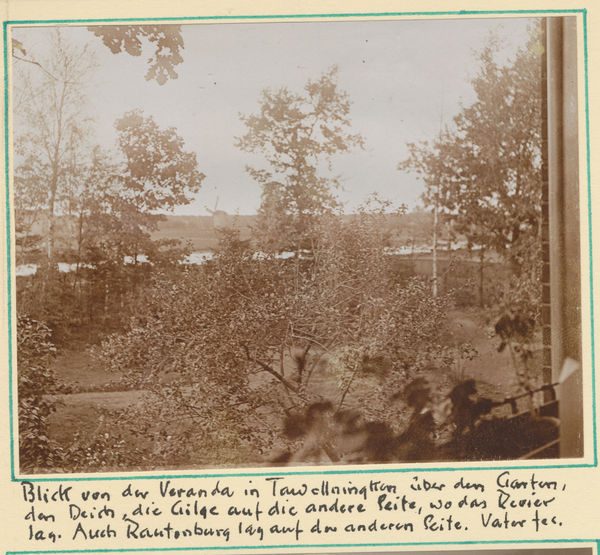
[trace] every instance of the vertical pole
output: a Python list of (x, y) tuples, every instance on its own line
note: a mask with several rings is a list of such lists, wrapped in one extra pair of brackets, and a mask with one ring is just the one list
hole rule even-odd
[(542, 150), (541, 154), (542, 164), (542, 222), (540, 227), (542, 250), (542, 322), (543, 344), (543, 380), (545, 384), (553, 383), (552, 356), (551, 300), (550, 271), (550, 247), (549, 214), (548, 149), (548, 78), (547, 74), (548, 58), (548, 33), (547, 28), (548, 18), (542, 18), (542, 34), (544, 47), (541, 63), (541, 128)]
[(441, 178), (442, 174), (441, 167), (442, 162), (441, 157), (442, 139), (443, 115), (444, 89), (442, 89), (442, 104), (440, 116), (440, 129), (439, 133), (440, 149), (440, 156), (438, 160), (436, 175), (436, 186), (434, 206), (434, 225), (433, 248), (433, 297), (436, 298), (438, 293), (438, 269), (437, 252), (439, 216), (439, 204), (440, 200)]
[[(547, 18), (548, 144), (548, 209), (549, 217), (552, 371), (553, 382), (559, 377), (564, 361), (568, 358), (581, 362), (581, 271), (579, 225), (579, 179), (577, 81), (577, 44), (576, 21), (574, 17)], [(561, 457), (566, 458), (583, 456), (583, 372), (577, 372), (560, 389)]]
[(439, 187), (439, 181), (440, 177), (438, 172), (437, 178), (437, 184), (435, 196), (434, 207), (434, 218), (433, 241), (433, 297), (436, 298), (437, 296), (438, 285), (437, 276), (437, 242), (438, 220)]
[(563, 348), (563, 334), (562, 323), (564, 311), (564, 303), (563, 286), (564, 282), (562, 257), (564, 252), (564, 223), (562, 198), (564, 185), (563, 180), (563, 77), (563, 22), (561, 17), (547, 18), (547, 44), (548, 130), (548, 168), (549, 190), (549, 224), (551, 303), (552, 379), (554, 383), (558, 378), (564, 357)]

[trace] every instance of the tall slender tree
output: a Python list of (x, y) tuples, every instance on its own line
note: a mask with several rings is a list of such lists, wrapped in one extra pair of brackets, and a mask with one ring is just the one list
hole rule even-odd
[(338, 87), (338, 69), (335, 65), (315, 81), (310, 80), (304, 88), (304, 94), (293, 93), (284, 87), (276, 91), (265, 89), (259, 101), (260, 107), (258, 113), (240, 117), (247, 128), (246, 134), (237, 140), (237, 146), (244, 151), (263, 155), (270, 169), (246, 168), (252, 176), (262, 187), (262, 202), (259, 212), (258, 234), (265, 239), (265, 245), (276, 250), (290, 249), (295, 251), (304, 246), (314, 219), (338, 207), (334, 189), (339, 186), (338, 178), (325, 175), (321, 171), (326, 164), (331, 169), (331, 155), (350, 151), (351, 147), (362, 146), (362, 136), (350, 132), (351, 123), (349, 116), (351, 103), (347, 94)]
[(478, 72), (471, 82), (476, 95), (475, 103), (464, 108), (454, 119), (454, 126), (431, 143), (409, 144), (409, 157), (398, 166), (400, 170), (416, 172), (422, 176), (426, 186), (425, 201), (432, 205), (434, 194), (439, 194), (439, 203), (456, 221), (456, 231), (463, 234), (483, 251), (493, 249), (508, 262), (514, 275), (519, 276), (525, 271), (535, 281), (540, 258), (541, 198), (541, 62), (538, 33), (532, 30), (531, 39), (507, 62), (501, 62), (502, 43), (492, 36), (483, 50), (477, 56)]
[[(57, 209), (73, 154), (79, 152), (88, 134), (90, 121), (87, 109), (87, 92), (96, 64), (94, 52), (87, 46), (82, 48), (69, 43), (57, 27), (48, 31), (47, 51), (39, 55), (37, 64), (19, 64), (19, 60), (15, 60), (14, 85), (14, 96), (19, 98), (19, 108), (15, 115), (15, 142), (17, 182), (24, 184), (27, 179), (34, 176), (26, 169), (35, 166), (37, 181), (35, 188), (35, 197), (45, 196), (45, 211), (47, 216), (46, 255), (49, 260), (54, 258), (55, 226)], [(33, 184), (30, 178), (28, 184), (30, 192)], [(20, 191), (26, 193), (27, 186)]]

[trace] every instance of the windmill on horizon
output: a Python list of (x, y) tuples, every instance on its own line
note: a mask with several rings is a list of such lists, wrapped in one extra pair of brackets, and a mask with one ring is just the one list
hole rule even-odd
[(231, 227), (230, 219), (228, 215), (225, 211), (221, 210), (217, 210), (219, 200), (218, 196), (215, 203), (214, 211), (205, 206), (205, 210), (212, 215), (213, 229), (217, 230), (221, 228), (226, 228)]

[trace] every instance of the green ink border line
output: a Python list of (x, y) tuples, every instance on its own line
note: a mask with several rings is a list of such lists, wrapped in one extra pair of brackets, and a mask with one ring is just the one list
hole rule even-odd
[(350, 18), (381, 17), (443, 16), (471, 15), (519, 15), (524, 16), (534, 14), (554, 14), (559, 15), (585, 13), (587, 9), (568, 9), (562, 10), (558, 9), (538, 10), (470, 10), (448, 11), (414, 12), (369, 12), (326, 14), (295, 14), (256, 15), (236, 16), (230, 15), (173, 17), (153, 18), (119, 18), (56, 20), (10, 20), (4, 23), (11, 25), (50, 24), (106, 23), (133, 22), (176, 22), (181, 21), (188, 22), (254, 20), (286, 20)]
[[(43, 551), (7, 551), (5, 555), (19, 555), (30, 554), (41, 555), (45, 554), (98, 553), (147, 553), (173, 551), (179, 552), (200, 551), (227, 551), (249, 549), (287, 549), (291, 548), (302, 549), (335, 548), (360, 547), (368, 548), (428, 546), (450, 545), (455, 546), (481, 546), (492, 545), (496, 547), (533, 544), (556, 544), (556, 550), (568, 544), (596, 543), (596, 555), (600, 555), (600, 540), (592, 539), (566, 539), (564, 540), (530, 540), (482, 541), (446, 542), (442, 541), (434, 542), (399, 542), (344, 544), (306, 544), (300, 545), (290, 544), (254, 546), (191, 547), (165, 548), (98, 549)], [(431, 555), (432, 552), (423, 551), (423, 555)], [(494, 555), (494, 551), (490, 550), (490, 555)]]
[(587, 178), (588, 224), (588, 233), (590, 296), (590, 322), (591, 344), (592, 384), (592, 406), (594, 461), (594, 466), (598, 466), (597, 441), (597, 418), (596, 395), (596, 377), (595, 370), (596, 366), (595, 345), (594, 304), (593, 259), (593, 252), (592, 229), (593, 225), (592, 210), (591, 179), (590, 121), (588, 74), (588, 44), (587, 21), (587, 10), (583, 10), (583, 37), (584, 59), (585, 126), (586, 148)]
[(14, 469), (15, 450), (13, 434), (14, 425), (13, 414), (13, 350), (12, 291), (12, 272), (11, 229), (10, 188), (10, 175), (9, 170), (10, 166), (9, 131), (8, 121), (9, 117), (8, 63), (9, 58), (8, 39), (8, 30), (5, 23), (3, 32), (4, 64), (4, 118), (5, 162), (6, 223), (5, 232), (6, 230), (6, 241), (7, 263), (6, 272), (7, 278), (7, 310), (8, 314), (7, 323), (9, 370), (9, 378), (8, 382), (10, 441), (11, 471), (11, 477), (13, 481), (15, 476)]
[[(11, 481), (16, 482), (26, 480), (32, 482), (55, 482), (117, 480), (238, 477), (245, 476), (330, 475), (450, 471), (523, 469), (588, 468), (598, 466), (596, 419), (594, 317), (592, 225), (590, 150), (587, 27), (587, 10), (583, 9), (467, 11), (352, 13), (294, 15), (211, 16), (199, 17), (187, 17), (53, 20), (11, 20), (3, 22), (4, 72), (5, 160), (6, 208), (8, 321), (10, 434), (11, 448)], [(554, 15), (581, 14), (583, 18), (585, 110), (585, 121), (589, 246), (590, 311), (591, 325), (592, 396), (593, 463), (537, 465), (533, 466), (467, 467), (454, 468), (440, 467), (415, 467), (341, 470), (327, 471), (325, 467), (312, 471), (283, 471), (227, 472), (215, 474), (201, 474), (210, 469), (203, 469), (192, 474), (119, 476), (113, 477), (98, 475), (82, 477), (74, 475), (35, 476), (17, 479), (15, 471), (15, 457), (13, 380), (14, 356), (12, 308), (12, 278), (11, 223), (9, 173), (10, 154), (9, 150), (8, 103), (8, 41), (9, 25), (21, 26), (32, 25), (64, 25), (85, 24), (151, 22), (177, 22), (198, 23), (210, 21), (247, 21), (324, 20), (374, 17), (378, 18), (423, 16), (491, 16), (518, 15), (524, 17)], [(364, 544), (365, 547), (379, 545), (412, 545), (414, 544)], [(304, 546), (309, 547), (335, 547), (331, 546)]]

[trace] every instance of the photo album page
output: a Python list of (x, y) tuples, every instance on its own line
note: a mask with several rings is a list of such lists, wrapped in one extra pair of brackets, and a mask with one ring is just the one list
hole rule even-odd
[(332, 554), (598, 555), (600, 543), (600, 485), (595, 338), (596, 284), (600, 269), (600, 194), (595, 182), (600, 162), (600, 6), (591, 1), (492, 0), (232, 1), (1, 0), (3, 28), (3, 195), (1, 258), (0, 555)]

